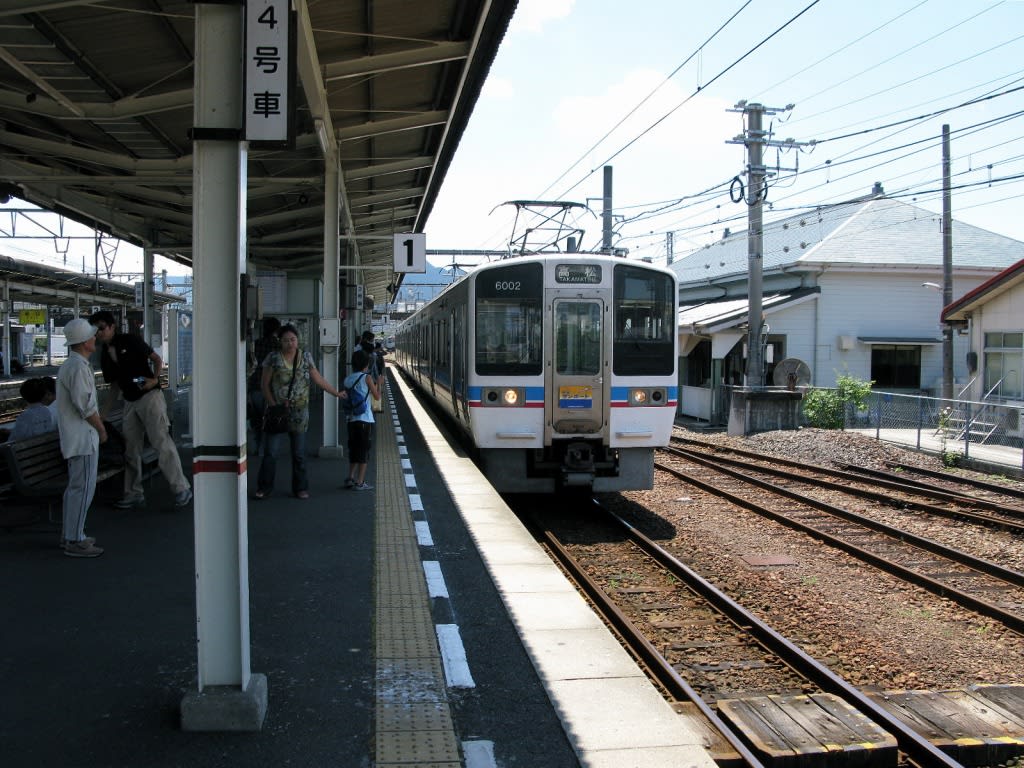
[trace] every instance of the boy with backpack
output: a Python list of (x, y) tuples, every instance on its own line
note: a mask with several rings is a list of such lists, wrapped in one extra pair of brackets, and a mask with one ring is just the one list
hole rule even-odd
[(347, 420), (348, 446), (350, 460), (348, 476), (344, 484), (345, 488), (362, 491), (374, 488), (365, 482), (368, 458), (371, 442), (371, 432), (374, 419), (370, 405), (370, 397), (380, 398), (380, 394), (377, 383), (369, 373), (370, 357), (365, 351), (358, 349), (352, 354), (352, 364), (353, 372), (346, 377), (343, 384), (347, 397), (340, 399), (341, 406)]

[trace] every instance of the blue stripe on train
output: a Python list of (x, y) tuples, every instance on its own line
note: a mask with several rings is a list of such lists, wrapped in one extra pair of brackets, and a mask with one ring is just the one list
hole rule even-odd
[[(542, 407), (544, 403), (544, 388), (537, 386), (525, 387), (526, 402), (525, 407)], [(628, 403), (628, 392), (633, 387), (616, 386), (611, 388), (611, 407), (626, 407)], [(470, 407), (481, 407), (481, 398), (484, 387), (472, 386), (468, 388), (468, 403)], [(675, 406), (678, 401), (678, 386), (670, 386), (665, 388), (667, 397), (666, 406)], [(488, 389), (497, 388), (493, 385), (488, 385)]]

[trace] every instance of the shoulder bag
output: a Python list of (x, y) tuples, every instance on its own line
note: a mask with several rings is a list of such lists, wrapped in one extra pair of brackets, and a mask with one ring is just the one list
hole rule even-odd
[[(284, 433), (288, 431), (289, 417), (289, 406), (286, 402), (267, 406), (263, 421), (263, 432), (270, 434)], [(297, 369), (301, 361), (302, 350), (298, 350), (293, 365), (292, 374), (287, 394), (286, 401), (290, 400)]]

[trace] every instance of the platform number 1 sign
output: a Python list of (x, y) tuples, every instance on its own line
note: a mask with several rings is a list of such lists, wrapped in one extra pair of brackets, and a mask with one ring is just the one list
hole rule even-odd
[(398, 273), (426, 273), (425, 233), (406, 233), (394, 235), (394, 271)]

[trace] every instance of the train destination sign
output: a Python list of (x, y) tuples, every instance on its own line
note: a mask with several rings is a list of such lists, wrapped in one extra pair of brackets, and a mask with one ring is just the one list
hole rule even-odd
[(557, 264), (555, 270), (555, 278), (557, 283), (581, 284), (599, 284), (602, 279), (602, 271), (600, 265), (588, 264)]

